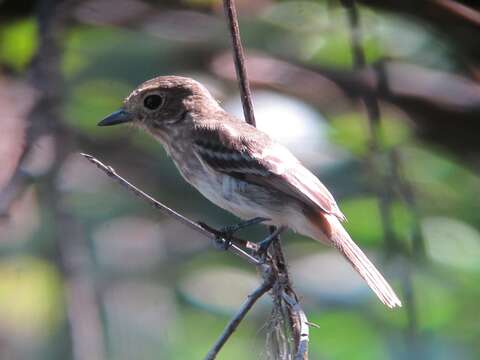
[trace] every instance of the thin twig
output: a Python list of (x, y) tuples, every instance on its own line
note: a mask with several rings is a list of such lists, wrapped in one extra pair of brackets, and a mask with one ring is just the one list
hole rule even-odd
[(205, 358), (205, 360), (214, 360), (223, 346), (234, 332), (240, 323), (248, 312), (256, 302), (260, 298), (272, 288), (272, 279), (266, 279), (261, 286), (257, 288), (254, 292), (249, 295), (247, 299), (238, 312), (230, 321)]
[[(275, 287), (282, 290), (272, 292), (274, 307), (279, 307), (279, 313), (284, 313), (284, 305), (286, 305), (286, 311), (291, 332), (293, 336), (293, 343), (296, 353), (300, 345), (304, 346), (305, 350), (301, 352), (305, 355), (304, 359), (307, 359), (308, 337), (308, 330), (306, 334), (307, 341), (302, 340), (301, 334), (295, 326), (296, 322), (294, 312), (290, 305), (279, 295), (288, 291), (296, 300), (296, 296), (289, 278), (288, 271), (279, 236), (276, 229), (273, 225), (270, 229), (270, 236), (275, 236), (270, 251), (271, 255), (268, 259), (272, 275), (275, 279)], [(245, 65), (244, 53), (241, 40), (234, 0), (224, 0), (224, 7), (229, 27), (232, 43), (234, 60), (237, 77), (240, 89), (243, 109), (246, 122), (254, 126), (256, 126), (248, 78)], [(288, 348), (288, 342), (286, 335), (283, 344)]]
[(303, 360), (308, 359), (309, 328), (309, 323), (305, 314), (305, 313), (299, 304), (298, 301), (290, 296), (284, 291), (282, 294), (283, 299), (290, 307), (294, 316), (296, 325), (298, 328), (299, 338), (299, 342), (297, 347), (297, 351), (295, 355), (294, 360)]
[(219, 232), (215, 232), (210, 228), (204, 227), (182, 215), (160, 202), (134, 185), (129, 182), (117, 173), (111, 166), (107, 166), (97, 159), (89, 154), (81, 153), (85, 158), (102, 170), (105, 174), (114, 179), (120, 184), (154, 207), (160, 210), (165, 214), (179, 221), (188, 227), (196, 231), (205, 237), (209, 238), (221, 243), (224, 247), (255, 265), (259, 265), (262, 263), (259, 260), (245, 251), (240, 247), (219, 236)]
[(235, 66), (241, 97), (244, 114), (246, 122), (256, 127), (256, 123), (253, 108), (251, 92), (246, 69), (244, 52), (241, 40), (235, 4), (235, 0), (224, 0), (224, 8), (231, 36)]
[(423, 236), (422, 236), (420, 220), (420, 214), (417, 203), (414, 189), (411, 183), (406, 180), (405, 175), (403, 171), (402, 160), (397, 149), (393, 149), (390, 155), (390, 161), (392, 165), (392, 175), (401, 196), (403, 198), (411, 213), (413, 218), (412, 231), (412, 255), (416, 260), (427, 261), (426, 247)]

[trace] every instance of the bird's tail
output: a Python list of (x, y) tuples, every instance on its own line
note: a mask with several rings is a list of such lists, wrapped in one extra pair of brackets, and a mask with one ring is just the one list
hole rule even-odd
[(326, 235), (330, 243), (336, 247), (351, 264), (354, 268), (367, 283), (372, 290), (383, 303), (390, 308), (401, 307), (401, 302), (391, 287), (380, 273), (359, 247), (353, 241), (338, 219), (334, 215), (324, 214), (316, 217), (317, 226), (321, 228), (324, 235)]

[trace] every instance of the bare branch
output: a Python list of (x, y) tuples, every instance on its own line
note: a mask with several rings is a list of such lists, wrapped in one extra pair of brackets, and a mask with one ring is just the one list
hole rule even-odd
[(154, 207), (160, 210), (165, 214), (173, 218), (206, 237), (220, 243), (226, 248), (236, 254), (242, 257), (254, 265), (259, 265), (262, 263), (259, 260), (245, 251), (240, 247), (219, 236), (220, 232), (216, 231), (209, 227), (204, 227), (182, 215), (155, 199), (151, 196), (138, 188), (116, 173), (114, 169), (110, 166), (108, 166), (89, 154), (81, 153), (85, 158), (102, 170), (105, 174), (114, 179), (121, 185), (134, 193), (139, 197)]
[[(378, 196), (380, 217), (384, 234), (384, 240), (386, 244), (386, 250), (390, 255), (400, 247), (394, 234), (391, 218), (390, 208), (391, 196), (387, 179), (378, 170), (375, 164), (376, 158), (380, 151), (380, 143), (379, 145), (381, 114), (378, 100), (373, 94), (364, 93), (361, 98), (367, 112), (369, 128), (370, 132), (368, 161), (372, 178), (379, 179), (375, 187)], [(359, 15), (355, 0), (342, 0), (342, 4), (347, 10), (348, 17), (350, 28), (350, 36), (354, 69), (359, 70), (365, 68), (366, 64), (365, 56), (362, 44), (362, 38)]]
[(237, 15), (234, 0), (224, 0), (224, 8), (231, 36), (234, 57), (235, 67), (239, 84), (243, 109), (246, 122), (254, 126), (256, 126), (255, 116), (254, 115), (251, 92), (246, 70), (244, 53), (240, 35)]
[(5, 187), (0, 193), (0, 218), (5, 218), (9, 216), (9, 212), (13, 203), (23, 195), (25, 191), (33, 181), (33, 177), (19, 167), (16, 172)]
[(299, 334), (299, 342), (297, 347), (297, 351), (295, 355), (294, 360), (304, 360), (308, 359), (308, 353), (309, 331), (309, 323), (305, 314), (298, 301), (290, 296), (285, 292), (283, 292), (282, 296), (284, 300), (289, 306), (291, 310), (293, 316), (295, 320), (296, 329)]
[(239, 311), (230, 321), (205, 358), (205, 360), (214, 360), (223, 346), (234, 332), (240, 323), (248, 312), (260, 297), (262, 296), (272, 288), (272, 283), (273, 283), (271, 278), (267, 278), (261, 286), (257, 288), (254, 292), (250, 294), (245, 302), (242, 306)]
[[(268, 259), (269, 270), (274, 278), (274, 286), (282, 291), (281, 292), (275, 291), (272, 294), (274, 307), (278, 307), (277, 312), (284, 314), (286, 309), (286, 313), (285, 317), (288, 317), (289, 329), (293, 336), (293, 343), (296, 352), (300, 351), (305, 356), (301, 359), (308, 359), (308, 330), (305, 334), (307, 341), (302, 338), (302, 333), (297, 331), (294, 311), (288, 303), (283, 303), (283, 299), (279, 294), (286, 291), (290, 293), (296, 298), (294, 291), (289, 278), (288, 271), (280, 240), (279, 232), (273, 225), (270, 229), (270, 237), (273, 237), (273, 242), (270, 248), (270, 256)], [(254, 115), (250, 89), (245, 64), (244, 54), (241, 41), (236, 10), (234, 0), (224, 0), (224, 6), (225, 12), (229, 26), (232, 42), (235, 67), (240, 90), (245, 119), (251, 125), (256, 126)], [(284, 337), (283, 345), (288, 348), (288, 342), (287, 337)], [(299, 350), (301, 344), (305, 348), (304, 352)], [(299, 309), (301, 307), (297, 304)]]

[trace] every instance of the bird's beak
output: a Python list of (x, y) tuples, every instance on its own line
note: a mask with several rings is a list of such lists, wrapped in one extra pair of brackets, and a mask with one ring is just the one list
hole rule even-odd
[(106, 117), (96, 125), (100, 126), (110, 126), (133, 121), (133, 117), (130, 113), (123, 109), (121, 109), (114, 112)]

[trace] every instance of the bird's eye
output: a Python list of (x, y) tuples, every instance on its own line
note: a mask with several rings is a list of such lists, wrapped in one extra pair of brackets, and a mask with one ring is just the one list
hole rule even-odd
[(158, 95), (154, 94), (156, 95), (151, 95), (147, 96), (144, 100), (144, 105), (147, 109), (154, 110), (158, 109), (163, 103), (164, 100), (162, 96)]

